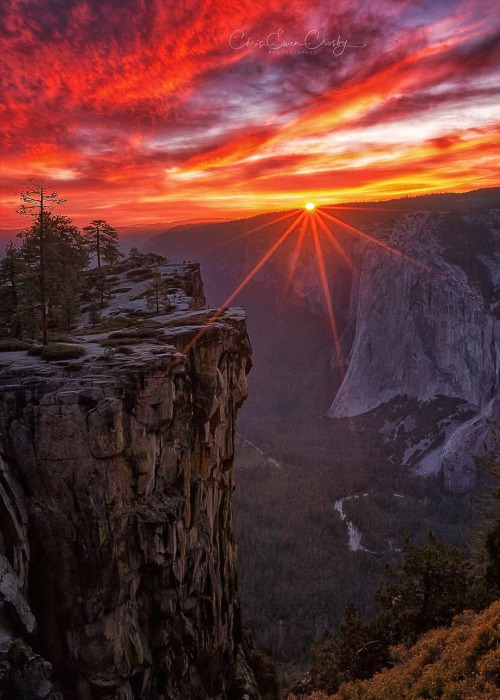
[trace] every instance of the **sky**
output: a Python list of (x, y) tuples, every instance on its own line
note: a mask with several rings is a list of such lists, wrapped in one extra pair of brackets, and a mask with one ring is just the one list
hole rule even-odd
[(372, 2), (288, 0), (282, 3), (264, 0), (3, 0), (0, 15), (2, 53), (0, 135), (2, 140), (0, 228), (24, 226), (16, 210), (28, 177), (39, 179), (68, 199), (66, 210), (80, 226), (95, 218), (106, 218), (113, 226), (198, 218), (235, 218), (261, 212), (301, 207), (310, 200), (317, 204), (380, 199), (439, 191), (465, 191), (499, 184), (500, 78), (500, 17), (498, 0), (376, 0)]

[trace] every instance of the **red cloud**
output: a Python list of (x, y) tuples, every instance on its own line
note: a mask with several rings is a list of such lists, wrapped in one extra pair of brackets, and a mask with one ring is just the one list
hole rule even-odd
[[(388, 193), (492, 185), (499, 179), (494, 155), (497, 126), (493, 108), (500, 64), (500, 42), (494, 1), (483, 3), (480, 18), (470, 0), (447, 12), (441, 4), (379, 1), (354, 12), (347, 0), (332, 5), (325, 0), (312, 7), (304, 0), (290, 0), (284, 9), (263, 1), (189, 0), (178, 6), (158, 0), (142, 4), (132, 0), (9, 0), (0, 19), (4, 61), (0, 134), (3, 145), (2, 180), (4, 225), (17, 224), (15, 190), (19, 191), (26, 176), (44, 177), (70, 198), (71, 210), (82, 220), (96, 216), (94, 209), (107, 208), (118, 224), (149, 216), (153, 220), (218, 212), (229, 214), (281, 207), (308, 196), (352, 198), (383, 197)], [(256, 41), (281, 28), (285, 38), (300, 41), (309, 29), (318, 29), (326, 45), (308, 53), (270, 52), (252, 45), (241, 51), (229, 47), (230, 32), (240, 29)], [(333, 55), (327, 43), (347, 41), (343, 55)], [(394, 138), (386, 143), (376, 142), (387, 128)]]

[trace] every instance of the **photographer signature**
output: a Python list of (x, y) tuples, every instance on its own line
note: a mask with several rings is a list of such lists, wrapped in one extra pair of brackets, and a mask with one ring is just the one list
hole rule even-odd
[(284, 30), (280, 28), (276, 31), (269, 34), (263, 39), (253, 39), (245, 36), (244, 30), (239, 29), (232, 32), (229, 39), (230, 48), (234, 50), (241, 50), (247, 48), (267, 49), (271, 51), (278, 51), (298, 49), (304, 49), (310, 51), (317, 50), (321, 48), (325, 48), (330, 50), (335, 57), (341, 56), (348, 48), (364, 48), (366, 44), (349, 44), (347, 39), (342, 39), (340, 34), (335, 38), (322, 37), (319, 30), (311, 30), (306, 33), (303, 41), (293, 40), (285, 40), (284, 35)]

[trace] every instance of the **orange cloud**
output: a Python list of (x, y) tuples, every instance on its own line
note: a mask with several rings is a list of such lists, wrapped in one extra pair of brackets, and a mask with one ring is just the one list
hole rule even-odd
[[(334, 4), (322, 0), (313, 7), (305, 0), (291, 0), (278, 6), (265, 1), (188, 0), (179, 7), (156, 0), (144, 4), (129, 0), (7, 0), (0, 24), (4, 60), (0, 133), (2, 148), (2, 227), (23, 225), (15, 213), (16, 195), (27, 176), (45, 177), (69, 200), (68, 208), (81, 223), (103, 213), (116, 224), (218, 215), (223, 216), (294, 206), (312, 197), (322, 202), (384, 198), (398, 194), (451, 189), (462, 190), (499, 183), (495, 148), (499, 132), (500, 37), (495, 0), (484, 1), (479, 18), (473, 1), (444, 3), (378, 0), (354, 11), (347, 0)], [(292, 50), (275, 51), (264, 44), (279, 28)], [(250, 43), (244, 49), (233, 49), (228, 40), (234, 30), (242, 30)], [(309, 30), (317, 30), (324, 44), (311, 50), (302, 45)], [(331, 46), (343, 47), (341, 54), (334, 54)]]

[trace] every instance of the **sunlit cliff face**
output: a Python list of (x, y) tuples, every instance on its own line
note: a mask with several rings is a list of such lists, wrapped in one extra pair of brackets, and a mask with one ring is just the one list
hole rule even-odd
[(442, 190), (461, 191), (499, 183), (497, 144), (499, 126), (500, 38), (497, 0), (474, 1), (364, 2), (355, 7), (349, 2), (291, 0), (281, 5), (262, 1), (190, 0), (179, 5), (161, 0), (145, 3), (134, 0), (7, 0), (0, 18), (3, 46), (1, 137), (3, 141), (2, 182), (2, 228), (22, 225), (14, 210), (26, 176), (44, 178), (67, 198), (78, 224), (101, 215), (115, 224), (238, 215), (265, 210), (292, 208), (305, 201), (320, 206), (331, 202), (375, 199)]

